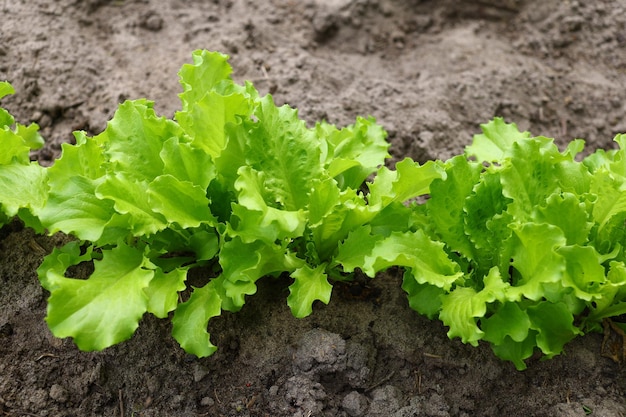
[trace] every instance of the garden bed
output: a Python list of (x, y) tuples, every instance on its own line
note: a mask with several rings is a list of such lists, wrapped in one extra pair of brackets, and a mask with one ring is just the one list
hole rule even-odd
[[(481, 125), (498, 115), (532, 133), (552, 137), (562, 146), (574, 138), (585, 138), (588, 150), (614, 148), (613, 136), (626, 131), (626, 7), (619, 1), (389, 1), (331, 0), (253, 2), (236, 0), (196, 1), (40, 1), (5, 1), (0, 50), (0, 80), (10, 80), (17, 92), (1, 102), (21, 123), (38, 122), (47, 141), (43, 149), (32, 155), (43, 165), (51, 165), (75, 129), (98, 135), (123, 100), (145, 97), (156, 102), (155, 111), (170, 118), (179, 107), (177, 71), (197, 48), (229, 53), (235, 81), (251, 80), (262, 93), (272, 93), (277, 104), (290, 103), (310, 125), (321, 119), (344, 127), (358, 116), (372, 115), (389, 133), (391, 165), (406, 156), (421, 162), (461, 154)], [(447, 328), (412, 311), (401, 288), (402, 272), (393, 268), (373, 280), (363, 278), (355, 284), (336, 284), (329, 305), (316, 303), (310, 317), (294, 319), (285, 301), (291, 281), (285, 277), (260, 281), (258, 291), (237, 314), (225, 313), (210, 322), (212, 340), (220, 349), (212, 356), (201, 359), (186, 354), (171, 336), (171, 322), (146, 315), (133, 339), (100, 352), (81, 353), (70, 340), (54, 339), (45, 322), (47, 292), (41, 288), (35, 271), (46, 254), (69, 239), (64, 236), (40, 236), (15, 221), (0, 230), (0, 414), (10, 416), (419, 416), (623, 416), (626, 412), (622, 366), (608, 357), (602, 333), (580, 336), (565, 346), (564, 353), (546, 362), (531, 357), (524, 372), (497, 358), (486, 344), (475, 348), (447, 338)]]

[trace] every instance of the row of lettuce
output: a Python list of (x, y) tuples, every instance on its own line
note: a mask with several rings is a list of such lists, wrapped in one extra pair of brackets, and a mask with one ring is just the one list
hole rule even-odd
[[(208, 332), (209, 320), (225, 311), (237, 312), (256, 291), (258, 279), (286, 274), (292, 278), (287, 303), (296, 318), (310, 315), (315, 302), (329, 303), (334, 282), (351, 280), (356, 269), (372, 277), (392, 266), (401, 266), (409, 307), (431, 318), (438, 318), (449, 328), (448, 335), (469, 344), (489, 343), (498, 357), (511, 361), (521, 370), (537, 349), (548, 358), (560, 353), (571, 338), (601, 328), (603, 320), (626, 313), (626, 135), (616, 137), (617, 149), (579, 157), (585, 142), (575, 139), (561, 152), (550, 138), (532, 136), (497, 118), (485, 125), (462, 156), (420, 164), (407, 158), (390, 169), (383, 165), (389, 156), (385, 131), (371, 118), (358, 118), (353, 125), (340, 129), (323, 121), (309, 128), (292, 107), (275, 105), (271, 96), (260, 96), (252, 84), (234, 84), (226, 55), (198, 50), (180, 72), (182, 107), (172, 120), (156, 115), (149, 100), (123, 102), (102, 133), (92, 137), (83, 132), (75, 132), (76, 145), (63, 144), (61, 157), (48, 169), (29, 159), (30, 151), (44, 145), (36, 125), (22, 126), (4, 109), (0, 110), (0, 225), (16, 216), (39, 233), (64, 233), (76, 239), (47, 255), (37, 272), (41, 283), (49, 292), (47, 323), (57, 337), (71, 337), (82, 350), (100, 350), (131, 337), (144, 313), (173, 318), (173, 336), (187, 352), (204, 357), (216, 351)], [(89, 279), (70, 279), (67, 269), (84, 262), (94, 262)], [(186, 280), (191, 268), (202, 271), (206, 279), (192, 287)], [(0, 83), (0, 98), (15, 92), (9, 83)]]

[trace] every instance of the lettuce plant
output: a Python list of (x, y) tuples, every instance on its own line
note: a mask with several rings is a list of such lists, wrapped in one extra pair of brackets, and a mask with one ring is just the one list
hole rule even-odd
[[(448, 335), (477, 346), (480, 341), (490, 344), (496, 355), (523, 370), (537, 348), (547, 359), (562, 352), (564, 345), (579, 334), (601, 329), (603, 320), (626, 313), (626, 134), (615, 137), (618, 148), (581, 157), (584, 141), (574, 140), (561, 152), (550, 138), (533, 136), (498, 118), (485, 125), (462, 155), (421, 165), (407, 158), (389, 169), (384, 166), (389, 147), (384, 130), (371, 118), (359, 118), (351, 125), (340, 129), (323, 121), (309, 128), (289, 106), (275, 106), (271, 95), (261, 96), (251, 83), (234, 84), (226, 55), (196, 50), (192, 63), (181, 68), (181, 108), (172, 120), (156, 115), (152, 102), (144, 99), (123, 102), (102, 134), (91, 137), (76, 131), (76, 145), (63, 144), (61, 157), (48, 169), (29, 161), (29, 151), (42, 144), (36, 125), (22, 126), (0, 108), (0, 223), (16, 215), (37, 231), (63, 232), (76, 238), (46, 257), (38, 270), (40, 282), (49, 292), (47, 323), (56, 337), (71, 337), (82, 350), (100, 350), (131, 337), (145, 313), (173, 320), (173, 336), (187, 352), (203, 357), (216, 351), (207, 331), (209, 320), (225, 311), (237, 312), (256, 291), (258, 279), (286, 274), (292, 279), (286, 302), (296, 318), (310, 315), (315, 302), (329, 303), (333, 282), (350, 280), (357, 269), (371, 277), (394, 265), (404, 269), (402, 286), (413, 309), (448, 326)], [(86, 264), (89, 278), (73, 278), (75, 267)], [(0, 83), (0, 98), (14, 91), (8, 83)]]
[[(402, 282), (412, 308), (432, 318), (438, 316), (449, 329), (448, 337), (460, 337), (463, 342), (477, 345), (480, 340), (489, 342), (497, 356), (513, 362), (519, 370), (526, 367), (525, 361), (538, 348), (548, 358), (560, 353), (565, 343), (586, 331), (599, 330), (602, 319), (626, 313), (626, 256), (624, 252), (626, 233), (626, 135), (616, 136), (618, 150), (607, 152), (601, 150), (580, 161), (575, 157), (583, 150), (584, 141), (572, 141), (564, 152), (559, 152), (552, 139), (519, 132), (515, 126), (496, 119), (482, 127), (484, 133), (476, 136), (464, 155), (457, 156), (444, 163), (445, 175), (433, 181), (430, 187), (430, 197), (425, 204), (413, 206), (416, 232), (392, 235), (379, 241), (366, 257), (349, 258), (344, 264), (351, 269), (364, 265), (367, 273), (371, 275), (390, 264), (408, 266)], [(349, 235), (339, 251), (339, 259), (350, 253), (352, 247), (370, 235), (366, 225)], [(396, 259), (388, 259), (390, 247), (395, 247)]]
[[(224, 54), (196, 51), (193, 62), (180, 70), (182, 108), (171, 120), (155, 115), (152, 102), (141, 100), (123, 102), (104, 132), (92, 138), (76, 132), (76, 145), (63, 144), (62, 155), (47, 172), (49, 189), (46, 205), (34, 211), (49, 233), (63, 232), (79, 238), (50, 254), (38, 270), (42, 285), (50, 292), (47, 321), (56, 337), (72, 337), (82, 350), (99, 350), (130, 337), (146, 311), (164, 319), (172, 311), (173, 335), (186, 351), (204, 357), (217, 349), (210, 341), (207, 326), (209, 319), (225, 311), (238, 311), (256, 290), (256, 283), (261, 277), (286, 273), (293, 279), (286, 302), (296, 318), (310, 315), (314, 301), (329, 302), (333, 281), (350, 279), (337, 255), (340, 243), (352, 232), (363, 227), (380, 236), (408, 229), (412, 211), (402, 202), (426, 193), (430, 182), (444, 173), (434, 161), (422, 166), (408, 159), (398, 163), (395, 171), (382, 167), (388, 148), (384, 131), (372, 119), (358, 118), (354, 124), (342, 129), (322, 122), (309, 129), (290, 106), (277, 107), (269, 95), (261, 97), (251, 84), (237, 85), (230, 77), (231, 69)], [(93, 263), (93, 272), (87, 280), (70, 278), (67, 270), (81, 263)], [(205, 272), (205, 280), (193, 288), (187, 281), (187, 273), (194, 267)], [(362, 184), (375, 173), (368, 193), (362, 192)]]

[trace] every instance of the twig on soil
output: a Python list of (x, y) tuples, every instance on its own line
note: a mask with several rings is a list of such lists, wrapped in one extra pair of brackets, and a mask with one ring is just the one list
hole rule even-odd
[(429, 353), (425, 352), (424, 351), (423, 356), (430, 358), (437, 359), (442, 359), (443, 357), (444, 356)]
[(124, 417), (124, 411), (123, 396), (121, 388), (118, 392), (119, 404), (120, 412), (120, 416), (123, 417)]
[[(16, 416), (21, 416), (38, 417), (42, 417), (38, 414), (35, 414), (20, 410), (16, 410), (14, 413), (13, 411), (5, 412), (3, 410), (3, 415), (11, 417)], [(19, 414), (14, 414), (17, 413)]]
[(395, 371), (391, 371), (388, 375), (373, 385), (369, 387), (365, 390), (365, 393), (369, 392), (374, 389), (387, 382), (392, 378), (395, 373)]
[(603, 319), (604, 337), (601, 348), (601, 352), (602, 356), (610, 358), (616, 363), (622, 365), (626, 359), (626, 332), (609, 318)]
[(420, 371), (415, 371), (414, 374), (416, 374), (416, 378), (414, 386), (414, 389), (417, 389), (418, 394), (421, 395), (421, 389), (422, 375)]
[(258, 397), (257, 395), (253, 395), (250, 400), (246, 403), (246, 408), (249, 409), (254, 405)]
[(35, 362), (37, 362), (41, 360), (46, 357), (54, 358), (58, 358), (60, 357), (51, 353), (44, 353), (35, 359)]
[(47, 252), (36, 240), (32, 239), (30, 239), (28, 243), (29, 248), (34, 252), (38, 254), (43, 255), (47, 254)]
[(502, 10), (506, 12), (515, 13), (519, 10), (517, 7), (504, 4), (498, 4), (494, 2), (491, 1), (477, 0), (477, 4), (493, 8), (498, 10)]
[(214, 393), (215, 399), (216, 400), (218, 404), (222, 404), (221, 400), (220, 400), (218, 395), (216, 389), (214, 389)]

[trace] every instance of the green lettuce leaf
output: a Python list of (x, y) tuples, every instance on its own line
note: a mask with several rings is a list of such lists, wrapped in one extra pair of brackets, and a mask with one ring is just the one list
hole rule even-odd
[(151, 235), (166, 228), (168, 224), (167, 218), (163, 215), (155, 210), (149, 199), (149, 183), (144, 180), (138, 180), (120, 171), (107, 175), (102, 183), (98, 185), (95, 191), (95, 196), (99, 199), (104, 199), (111, 200), (117, 213), (125, 215), (124, 220), (128, 224), (128, 228), (131, 234), (135, 236), (144, 235)]
[(183, 228), (193, 228), (205, 224), (215, 225), (216, 221), (211, 212), (209, 206), (209, 202), (206, 196), (206, 190), (188, 181), (182, 181), (171, 175), (168, 174), (159, 176), (147, 186), (147, 191), (148, 201), (153, 211), (160, 214), (167, 219), (168, 224), (175, 223)]
[(331, 297), (332, 287), (325, 272), (326, 265), (322, 264), (314, 268), (305, 265), (291, 273), (291, 277), (294, 279), (294, 283), (289, 287), (290, 294), (287, 298), (287, 302), (293, 314), (297, 318), (302, 318), (312, 314), (312, 305), (314, 301), (319, 300), (325, 304), (329, 303)]
[(172, 320), (173, 328), (172, 335), (186, 352), (193, 354), (199, 357), (204, 357), (212, 355), (218, 348), (210, 342), (210, 335), (207, 331), (207, 326), (209, 321), (212, 317), (219, 316), (221, 312), (221, 299), (214, 286), (212, 282), (200, 288), (194, 288), (189, 300), (178, 305)]
[(5, 214), (10, 217), (17, 215), (20, 209), (24, 208), (35, 211), (42, 207), (46, 200), (48, 189), (46, 179), (46, 172), (42, 167), (35, 163), (25, 165), (21, 164), (16, 164), (0, 165), (0, 195), (2, 196), (0, 200), (0, 207)]
[(248, 130), (250, 137), (248, 141), (249, 147), (247, 155), (247, 163), (256, 171), (264, 174), (264, 196), (269, 204), (290, 211), (295, 211), (306, 207), (313, 184), (313, 180), (321, 177), (323, 173), (320, 158), (320, 151), (313, 131), (306, 128), (304, 121), (298, 118), (297, 111), (287, 106), (276, 107), (270, 95), (260, 99), (260, 104), (255, 113), (259, 123), (249, 123)]
[[(182, 127), (192, 138), (194, 147), (201, 149), (213, 158), (218, 157), (227, 144), (228, 138), (225, 131), (225, 126), (230, 123), (238, 123), (238, 116), (248, 116), (251, 112), (251, 105), (247, 97), (241, 94), (234, 94), (227, 97), (211, 91), (198, 101), (187, 104), (187, 110), (183, 112), (177, 112), (176, 117)], [(188, 100), (187, 96), (181, 94), (181, 98)]]
[(513, 224), (509, 227), (513, 229), (516, 240), (513, 252), (511, 265), (514, 269), (513, 286), (508, 292), (511, 301), (519, 300), (523, 297), (536, 301), (544, 297), (544, 285), (562, 281), (566, 267), (563, 256), (556, 252), (558, 248), (566, 245), (566, 240), (561, 230), (553, 226), (543, 223), (526, 223), (524, 224)]
[[(0, 129), (4, 128), (8, 128), (13, 125), (15, 121), (13, 117), (6, 109), (0, 108)], [(8, 95), (11, 95), (15, 93), (15, 91), (11, 84), (3, 80), (0, 84), (0, 99)]]
[(113, 118), (108, 124), (106, 130), (96, 139), (104, 145), (109, 163), (114, 164), (114, 170), (118, 173), (123, 173), (138, 181), (150, 181), (163, 173), (164, 164), (160, 154), (166, 140), (182, 135), (182, 130), (176, 123), (163, 117), (158, 117), (153, 110), (154, 103), (147, 100), (136, 100), (134, 101), (127, 101), (120, 105)]
[(42, 223), (50, 233), (63, 232), (74, 235), (81, 239), (97, 242), (102, 235), (107, 224), (115, 212), (113, 201), (100, 199), (95, 194), (96, 187), (103, 182), (106, 173), (105, 160), (101, 146), (94, 141), (89, 139), (82, 133), (76, 133), (77, 146), (63, 144), (61, 158), (55, 161), (54, 165), (47, 169), (50, 190), (46, 204), (36, 212)]
[(26, 145), (31, 149), (40, 149), (45, 143), (43, 138), (39, 132), (39, 127), (37, 124), (33, 123), (27, 126), (17, 123), (15, 130), (16, 134), (21, 137)]
[[(86, 259), (80, 255), (78, 246), (74, 245), (62, 251), (53, 252), (39, 270), (41, 283), (50, 293), (46, 320), (54, 335), (59, 338), (72, 337), (79, 348), (86, 351), (101, 350), (131, 337), (138, 325), (139, 320), (148, 309), (148, 297), (145, 291), (154, 276), (154, 271), (150, 269), (142, 252), (130, 246), (121, 244), (110, 250), (102, 250), (102, 259), (94, 261), (94, 272), (88, 280), (68, 278), (59, 273), (64, 267), (77, 264)], [(47, 269), (50, 264), (56, 264), (54, 269)]]
[(429, 161), (422, 165), (407, 158), (397, 163), (394, 171), (388, 169), (384, 166), (379, 170), (374, 181), (370, 186), (369, 204), (379, 210), (395, 202), (405, 202), (413, 198), (432, 192), (431, 185), (434, 181), (443, 178), (445, 174), (442, 168), (437, 162)]
[(483, 133), (475, 136), (472, 145), (466, 147), (465, 155), (469, 157), (475, 157), (478, 162), (491, 162), (502, 161), (506, 152), (515, 144), (531, 137), (529, 132), (520, 132), (515, 124), (508, 124), (501, 118), (494, 118), (490, 123), (480, 125)]
[(483, 168), (482, 165), (468, 162), (464, 156), (458, 156), (446, 162), (446, 179), (435, 179), (430, 187), (430, 198), (428, 206), (428, 216), (439, 238), (447, 243), (449, 248), (460, 253), (469, 259), (476, 259), (473, 246), (465, 232), (465, 223), (463, 213), (466, 200), (470, 195), (476, 183)]
[[(0, 108), (0, 170), (0, 226), (13, 217), (17, 215), (28, 225), (40, 231), (41, 225), (34, 213), (44, 205), (48, 196), (47, 175), (45, 169), (35, 162), (30, 162), (30, 150), (40, 148), (43, 144), (43, 140), (38, 131), (39, 127), (35, 124), (25, 126), (15, 122), (14, 118), (6, 109)], [(0, 82), (0, 99), (15, 92), (10, 83), (6, 82)]]
[(442, 288), (427, 283), (419, 284), (410, 271), (406, 271), (403, 277), (402, 289), (407, 293), (408, 300), (410, 308), (426, 316), (431, 319), (437, 318), (442, 307), (442, 301), (448, 293)]
[(559, 190), (559, 180), (556, 174), (555, 160), (561, 156), (551, 140), (546, 138), (533, 138), (523, 142), (515, 142), (510, 150), (510, 156), (503, 163), (500, 172), (501, 181), (503, 186), (503, 195), (512, 200), (508, 211), (521, 220), (534, 215), (536, 209), (544, 204), (548, 197)]
[(235, 184), (238, 195), (238, 204), (232, 204), (233, 213), (236, 218), (231, 220), (232, 226), (231, 235), (241, 237), (248, 242), (258, 239), (266, 240), (271, 243), (278, 239), (302, 235), (305, 225), (305, 216), (303, 210), (287, 210), (269, 206), (264, 195), (268, 189), (267, 185), (269, 181), (264, 172), (255, 172), (251, 167), (242, 167), (239, 171), (239, 177)]
[(477, 291), (470, 287), (464, 287), (458, 286), (442, 299), (441, 311), (439, 317), (445, 325), (449, 327), (448, 335), (450, 338), (455, 337), (460, 337), (463, 343), (469, 343), (474, 346), (478, 346), (478, 341), (482, 339), (484, 335), (484, 331), (479, 328), (477, 324), (477, 319), (485, 316), (488, 304), (492, 303), (497, 300), (500, 301), (505, 301), (505, 292), (509, 288), (509, 284), (503, 281), (498, 268), (494, 267), (484, 279), (484, 289)]
[(154, 276), (145, 290), (148, 300), (147, 311), (159, 318), (166, 318), (170, 312), (177, 308), (179, 299), (179, 292), (183, 291), (186, 287), (185, 283), (187, 275), (187, 268), (178, 268), (166, 273), (162, 269), (154, 266)]
[(370, 228), (366, 226), (348, 235), (349, 236), (340, 247), (336, 260), (343, 265), (344, 270), (350, 272), (359, 267), (368, 276), (373, 277), (377, 272), (382, 271), (392, 266), (401, 266), (409, 268), (415, 280), (421, 284), (427, 283), (447, 290), (451, 289), (452, 284), (463, 276), (456, 263), (450, 260), (444, 249), (442, 243), (432, 241), (421, 231), (400, 233), (396, 231), (387, 237), (370, 234)]
[(390, 145), (386, 140), (387, 133), (377, 124), (373, 118), (364, 118), (358, 117), (355, 124), (338, 130), (334, 125), (326, 123), (318, 123), (316, 127), (316, 133), (321, 144), (325, 145), (322, 157), (323, 162), (330, 176), (336, 180), (342, 190), (347, 188), (358, 189), (368, 177), (378, 169), (389, 156), (388, 149)]
[(284, 246), (269, 243), (259, 240), (249, 243), (245, 242), (237, 236), (223, 245), (220, 251), (219, 260), (222, 267), (221, 284), (223, 291), (223, 308), (230, 311), (237, 311), (245, 304), (245, 295), (252, 295), (256, 293), (256, 281), (264, 276), (274, 273), (287, 272), (291, 273), (304, 265), (304, 261), (296, 257), (294, 253), (289, 253)]
[(543, 353), (548, 359), (562, 352), (564, 345), (578, 335), (584, 333), (573, 324), (574, 318), (566, 304), (560, 303), (541, 302), (527, 308), (528, 315), (531, 322), (531, 329), (537, 331), (536, 343)]

